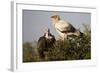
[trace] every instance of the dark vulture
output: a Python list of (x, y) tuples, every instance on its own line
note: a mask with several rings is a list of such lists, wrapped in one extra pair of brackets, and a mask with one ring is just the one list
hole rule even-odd
[(53, 48), (54, 46), (54, 44), (56, 40), (54, 36), (54, 34), (53, 36), (50, 32), (50, 29), (48, 29), (46, 33), (45, 32), (43, 36), (39, 38), (37, 46), (38, 46), (38, 50), (39, 54), (42, 59), (45, 58), (45, 52), (49, 51), (48, 50), (48, 48)]

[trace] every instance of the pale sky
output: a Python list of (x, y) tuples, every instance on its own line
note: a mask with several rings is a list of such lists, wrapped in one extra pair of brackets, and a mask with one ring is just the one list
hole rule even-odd
[[(43, 11), (29, 10), (23, 10), (23, 21), (22, 25), (23, 23), (23, 29), (22, 27), (23, 31), (23, 42), (31, 42), (36, 41), (40, 38), (39, 37), (43, 36), (44, 33), (43, 30), (45, 27), (50, 28), (51, 33), (57, 38), (58, 36), (58, 34), (55, 29), (51, 21), (51, 18), (50, 17), (56, 14), (54, 13), (56, 12), (50, 11)], [(84, 29), (82, 24), (86, 24), (89, 25), (91, 24), (91, 14), (89, 13), (84, 13), (80, 12), (82, 13), (70, 12), (57, 12), (57, 15), (60, 15), (61, 19), (69, 22), (77, 29), (81, 28), (80, 29), (82, 32)]]

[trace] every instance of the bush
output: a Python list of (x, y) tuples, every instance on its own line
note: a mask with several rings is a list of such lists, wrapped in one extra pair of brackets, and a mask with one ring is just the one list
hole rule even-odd
[(50, 61), (54, 60), (52, 61), (59, 60), (75, 60), (90, 59), (91, 57), (91, 49), (90, 36), (89, 35), (85, 35), (82, 37), (75, 37), (71, 39), (68, 39), (64, 41), (60, 41), (60, 40), (56, 42), (55, 47), (53, 48), (49, 48), (49, 50), (46, 55), (48, 62), (50, 59)]
[(45, 54), (45, 58), (43, 59), (40, 58), (38, 52), (37, 48), (35, 47), (39, 45), (33, 46), (32, 47), (32, 43), (24, 43), (23, 46), (23, 62), (32, 62), (47, 61), (54, 61), (69, 60), (80, 60), (91, 59), (91, 31), (89, 30), (85, 30), (84, 33), (84, 35), (80, 37), (76, 37), (74, 36), (70, 38), (64, 40), (64, 41), (59, 40), (55, 41), (57, 42), (55, 43), (53, 48), (48, 48), (48, 51), (44, 52)]

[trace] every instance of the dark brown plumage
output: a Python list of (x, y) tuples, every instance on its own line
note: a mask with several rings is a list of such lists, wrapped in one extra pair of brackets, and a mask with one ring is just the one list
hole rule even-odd
[[(48, 51), (48, 48), (52, 48), (53, 47), (56, 40), (54, 36), (54, 35), (51, 34), (49, 28), (47, 32), (48, 33), (46, 33), (41, 37), (40, 37), (38, 41), (38, 45), (36, 46), (38, 46), (38, 50), (41, 58), (45, 58), (45, 54), (43, 53)], [(46, 37), (47, 34), (48, 37)]]

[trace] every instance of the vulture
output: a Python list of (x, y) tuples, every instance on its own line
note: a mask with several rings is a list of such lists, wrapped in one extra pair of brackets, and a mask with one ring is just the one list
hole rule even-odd
[(54, 44), (56, 40), (54, 36), (54, 34), (53, 36), (50, 32), (50, 29), (48, 29), (44, 34), (43, 36), (39, 38), (37, 46), (38, 46), (38, 51), (41, 59), (42, 57), (42, 59), (45, 58), (45, 52), (49, 51), (48, 50), (48, 48), (53, 48), (54, 46)]
[(55, 16), (51, 16), (52, 22), (56, 30), (60, 36), (63, 41), (65, 38), (68, 38), (68, 36), (75, 35), (75, 36), (79, 36), (83, 34), (83, 33), (78, 30), (76, 30), (74, 26), (70, 23), (66, 21), (62, 20), (61, 19), (59, 15), (53, 15)]

